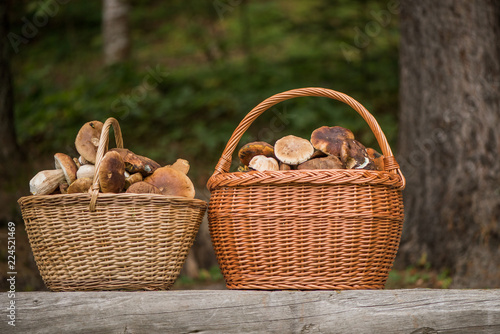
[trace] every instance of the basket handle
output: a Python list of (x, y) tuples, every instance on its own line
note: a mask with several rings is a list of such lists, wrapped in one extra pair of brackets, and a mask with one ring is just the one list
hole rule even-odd
[(91, 199), (89, 207), (90, 212), (94, 212), (96, 208), (96, 203), (99, 192), (99, 171), (102, 160), (104, 156), (108, 149), (109, 141), (109, 130), (112, 125), (113, 127), (115, 140), (117, 148), (123, 148), (123, 140), (121, 131), (120, 126), (118, 122), (115, 118), (111, 117), (106, 120), (103, 126), (96, 156), (96, 160), (93, 184), (89, 191), (91, 194)]
[(243, 135), (257, 117), (261, 115), (266, 110), (280, 102), (290, 99), (298, 97), (314, 96), (319, 97), (326, 97), (340, 101), (345, 103), (359, 113), (367, 123), (374, 134), (384, 156), (384, 160), (385, 170), (392, 173), (396, 173), (401, 177), (402, 183), (401, 189), (404, 189), (406, 181), (392, 152), (385, 135), (374, 117), (356, 100), (345, 94), (329, 89), (313, 87), (303, 88), (295, 89), (276, 94), (264, 100), (251, 110), (244, 118), (237, 127), (230, 138), (215, 169), (213, 176), (224, 173), (228, 173), (232, 160), (232, 156), (237, 145)]

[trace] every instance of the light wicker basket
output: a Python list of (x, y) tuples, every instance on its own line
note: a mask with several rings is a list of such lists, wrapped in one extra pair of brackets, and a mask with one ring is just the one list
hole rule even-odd
[(96, 169), (92, 193), (33, 196), (21, 197), (19, 201), (29, 240), (39, 271), (48, 289), (55, 291), (115, 290), (167, 290), (172, 286), (179, 274), (206, 210), (207, 203), (201, 200), (152, 194), (107, 194), (99, 193), (98, 171), (101, 161), (108, 146), (109, 127), (113, 125), (117, 147), (123, 147), (122, 136), (118, 122), (114, 118), (110, 118), (104, 123), (96, 159)]
[[(320, 88), (302, 88), (279, 93), (265, 100), (251, 110), (234, 131), (207, 185), (211, 193), (208, 212), (210, 233), (219, 265), (229, 289), (260, 289), (265, 290), (288, 289), (305, 290), (328, 289), (383, 289), (398, 249), (404, 219), (402, 197), (405, 180), (392, 153), (385, 136), (373, 116), (360, 104), (349, 96), (332, 90)], [(242, 136), (256, 118), (269, 108), (282, 101), (301, 96), (327, 97), (347, 103), (362, 116), (374, 134), (385, 157), (385, 171), (335, 169), (323, 170), (258, 171), (229, 173), (233, 153)]]

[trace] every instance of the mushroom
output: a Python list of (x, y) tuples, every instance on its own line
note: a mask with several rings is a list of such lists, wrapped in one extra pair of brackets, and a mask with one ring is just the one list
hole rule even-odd
[(135, 173), (125, 178), (125, 182), (124, 189), (128, 189), (131, 185), (135, 184), (135, 183), (143, 181), (143, 178), (141, 173)]
[(172, 196), (178, 196), (190, 198), (194, 198), (195, 194), (194, 186), (191, 180), (183, 173), (171, 167), (166, 166), (156, 169), (153, 174), (145, 178), (144, 181), (149, 183), (155, 186), (160, 190), (162, 194)]
[(100, 168), (98, 172), (99, 174), (99, 183), (102, 193), (119, 193), (123, 189), (125, 182), (125, 178), (124, 174), (125, 170), (125, 165), (119, 153), (114, 151), (108, 151), (104, 156), (101, 162)]
[(306, 161), (314, 154), (314, 148), (308, 140), (296, 136), (290, 135), (282, 138), (276, 141), (274, 148), (275, 155), (281, 162), (292, 165), (297, 165)]
[(384, 160), (384, 156), (372, 148), (366, 148), (368, 156), (374, 163), (376, 170), (380, 171), (384, 171), (385, 169)]
[[(91, 163), (95, 164), (97, 151), (99, 144), (103, 123), (98, 121), (92, 121), (84, 124), (79, 131), (76, 138), (75, 143), (76, 148), (79, 154), (87, 161)], [(83, 160), (79, 162), (83, 165)]]
[(151, 175), (156, 169), (162, 167), (158, 163), (153, 160), (143, 156), (138, 155), (131, 151), (127, 149), (123, 148), (114, 148), (109, 151), (111, 151), (119, 153), (122, 159), (125, 164), (125, 170), (131, 174), (139, 172), (144, 176)]
[(68, 183), (64, 182), (60, 183), (58, 188), (60, 193), (63, 194), (67, 194), (67, 191), (69, 187)]
[(282, 162), (280, 162), (279, 165), (279, 170), (292, 170), (294, 166), (292, 166), (288, 164), (286, 164)]
[(374, 162), (369, 158), (365, 146), (358, 141), (353, 139), (347, 139), (342, 149), (341, 158), (342, 161), (345, 165), (346, 169), (361, 169), (374, 170), (375, 166)]
[(64, 193), (64, 184), (70, 184), (76, 180), (77, 167), (72, 158), (63, 153), (58, 153), (54, 155), (55, 165), (55, 169), (42, 171), (36, 174), (29, 182), (30, 192), (34, 195), (44, 195), (51, 194), (61, 186), (61, 193)]
[(329, 155), (340, 156), (343, 142), (349, 139), (354, 139), (353, 133), (348, 129), (338, 126), (329, 127), (327, 126), (323, 126), (313, 131), (311, 138), (311, 142), (315, 149), (319, 150)]
[(77, 174), (77, 179), (84, 178), (89, 178), (93, 179), (95, 172), (95, 166), (92, 164), (85, 164), (87, 165), (83, 165), (78, 169)]
[(56, 153), (54, 156), (56, 169), (62, 170), (65, 177), (65, 179), (68, 185), (72, 184), (77, 178), (77, 171), (78, 169), (76, 164), (72, 158), (70, 156), (63, 153)]
[(276, 159), (262, 155), (257, 155), (252, 158), (248, 166), (253, 169), (259, 171), (278, 171), (279, 169), (279, 165)]
[(328, 156), (327, 154), (319, 150), (315, 149), (314, 153), (313, 154), (310, 159), (320, 158)]
[(155, 186), (151, 184), (144, 181), (140, 181), (133, 184), (127, 189), (126, 193), (136, 193), (157, 194), (162, 194), (161, 190), (159, 189)]
[(91, 187), (93, 182), (92, 178), (85, 177), (83, 178), (79, 178), (75, 181), (68, 187), (67, 192), (68, 194), (79, 193), (87, 193)]
[(86, 160), (86, 159), (81, 156), (80, 155), (78, 159), (77, 159), (80, 164), (81, 165), (90, 164), (90, 162)]
[(326, 156), (328, 157), (317, 158), (309, 160), (299, 165), (298, 165), (297, 169), (299, 170), (316, 169), (342, 169), (344, 168), (343, 164), (339, 158), (335, 156)]
[(46, 170), (38, 172), (29, 182), (30, 192), (34, 195), (47, 195), (53, 193), (59, 186), (59, 184), (66, 182), (64, 172), (60, 169), (55, 169), (53, 170)]
[(73, 158), (73, 160), (75, 163), (75, 165), (77, 166), (78, 170), (81, 166), (82, 165), (78, 159), (79, 158)]
[(175, 163), (170, 166), (170, 167), (175, 169), (187, 175), (189, 171), (190, 167), (190, 165), (188, 161), (184, 159), (177, 159)]
[(265, 142), (258, 141), (256, 142), (252, 142), (245, 145), (238, 151), (238, 156), (242, 164), (248, 166), (253, 157), (259, 155), (263, 155), (267, 157), (274, 157), (274, 150), (273, 146)]

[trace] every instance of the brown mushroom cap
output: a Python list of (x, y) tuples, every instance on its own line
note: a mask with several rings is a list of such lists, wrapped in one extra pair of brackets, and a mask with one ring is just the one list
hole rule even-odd
[(380, 171), (384, 171), (385, 169), (384, 160), (384, 156), (372, 148), (366, 148), (368, 156), (374, 163), (375, 167), (376, 170)]
[(157, 162), (149, 158), (135, 154), (135, 153), (127, 149), (123, 148), (114, 148), (109, 150), (119, 153), (122, 158), (125, 165), (125, 170), (131, 174), (139, 172), (144, 176), (151, 175), (156, 169), (162, 167)]
[(179, 171), (168, 166), (157, 168), (153, 174), (143, 180), (157, 187), (164, 195), (173, 196), (178, 196), (190, 198), (194, 198), (195, 194), (194, 186), (190, 179), (183, 173)]
[(188, 161), (184, 159), (177, 159), (173, 165), (169, 166), (187, 175), (189, 171), (190, 167), (190, 165)]
[(99, 144), (103, 123), (98, 121), (92, 121), (84, 124), (79, 131), (76, 138), (75, 143), (76, 148), (79, 154), (86, 160), (91, 163), (95, 164), (96, 160), (96, 155)]
[(77, 176), (77, 171), (78, 169), (76, 164), (72, 158), (70, 156), (63, 153), (57, 153), (54, 155), (55, 165), (56, 169), (60, 169), (63, 171), (67, 184), (71, 184), (72, 183), (76, 180)]
[(99, 182), (102, 193), (119, 193), (123, 189), (125, 182), (125, 165), (119, 153), (112, 151), (108, 151), (104, 156), (101, 162), (99, 172)]
[(80, 178), (75, 181), (68, 187), (67, 192), (68, 194), (77, 193), (87, 193), (91, 187), (93, 182), (91, 178)]
[(313, 154), (310, 159), (320, 158), (328, 156), (327, 154), (319, 150), (315, 149), (314, 153)]
[(345, 165), (346, 169), (361, 169), (374, 170), (375, 166), (372, 160), (368, 156), (365, 146), (358, 141), (353, 139), (347, 139), (342, 150), (341, 159)]
[(140, 181), (133, 184), (127, 189), (126, 193), (136, 193), (155, 194), (162, 194), (162, 192), (155, 186), (151, 184), (144, 181)]
[(329, 155), (341, 156), (340, 155), (342, 143), (346, 140), (350, 139), (354, 139), (353, 133), (348, 129), (338, 126), (329, 127), (327, 126), (323, 126), (313, 131), (311, 138), (311, 142), (315, 149), (319, 150)]
[(326, 156), (328, 157), (317, 158), (309, 160), (299, 165), (298, 165), (297, 169), (299, 170), (316, 169), (343, 169), (344, 167), (343, 163), (341, 161), (338, 157), (334, 156)]
[(314, 154), (314, 148), (308, 140), (296, 136), (290, 135), (282, 138), (276, 141), (274, 148), (275, 155), (281, 162), (292, 165), (297, 165), (306, 161)]
[(242, 164), (248, 166), (253, 157), (259, 155), (263, 155), (267, 157), (274, 157), (274, 150), (273, 146), (265, 142), (259, 141), (257, 142), (252, 142), (245, 145), (238, 151), (238, 156)]
[(253, 157), (248, 166), (253, 169), (259, 171), (278, 171), (279, 169), (279, 165), (276, 159), (262, 155), (258, 155)]

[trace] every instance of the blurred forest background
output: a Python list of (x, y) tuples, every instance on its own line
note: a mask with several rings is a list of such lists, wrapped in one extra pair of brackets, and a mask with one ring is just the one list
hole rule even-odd
[[(398, 118), (399, 2), (384, 0), (313, 0), (309, 1), (287, 0), (185, 0), (181, 1), (129, 0), (128, 15), (117, 17), (129, 27), (121, 32), (129, 38), (124, 47), (111, 55), (105, 52), (107, 43), (117, 42), (116, 37), (104, 35), (103, 1), (41, 0), (12, 1), (8, 14), (10, 23), (8, 39), (13, 80), (15, 132), (20, 158), (2, 162), (5, 171), (0, 182), (0, 220), (3, 230), (9, 220), (17, 224), (18, 290), (36, 290), (44, 288), (30, 254), (17, 201), (19, 197), (29, 194), (28, 180), (40, 170), (53, 168), (53, 154), (61, 152), (77, 156), (73, 141), (79, 129), (87, 121), (117, 117), (122, 128), (125, 146), (136, 153), (150, 157), (163, 165), (181, 158), (189, 160), (192, 166), (190, 175), (197, 189), (197, 198), (209, 199), (205, 185), (227, 141), (241, 119), (258, 103), (269, 96), (289, 89), (312, 86), (329, 88), (346, 93), (362, 103), (377, 119), (397, 156)], [(271, 142), (291, 133), (307, 138), (314, 129), (323, 125), (341, 125), (351, 129), (359, 140), (368, 146), (378, 147), (374, 137), (361, 117), (342, 103), (322, 98), (301, 98), (282, 103), (259, 118), (242, 139), (242, 144), (257, 139)], [(424, 254), (417, 262), (401, 264), (392, 273), (387, 287), (448, 287), (452, 282), (448, 268), (432, 268)], [(178, 284), (221, 280), (212, 253), (206, 251), (208, 234), (205, 226), (195, 242), (200, 251), (194, 251), (195, 270), (185, 269)], [(2, 246), (0, 253), (5, 256), (6, 247)]]

